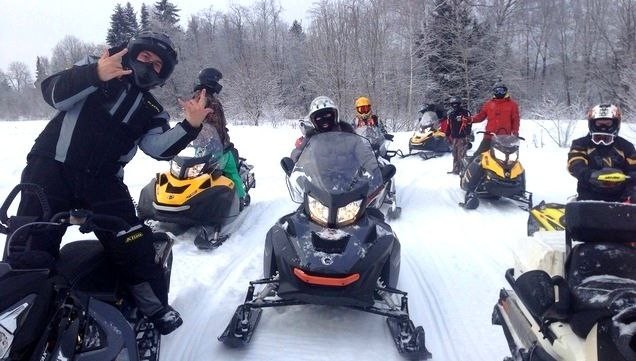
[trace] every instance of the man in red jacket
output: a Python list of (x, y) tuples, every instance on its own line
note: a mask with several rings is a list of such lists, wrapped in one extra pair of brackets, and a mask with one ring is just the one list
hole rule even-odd
[(490, 149), (492, 135), (488, 133), (498, 134), (511, 134), (518, 135), (520, 121), (518, 104), (510, 98), (507, 87), (501, 83), (497, 83), (493, 88), (493, 98), (487, 101), (482, 107), (480, 112), (470, 118), (470, 123), (476, 123), (488, 119), (485, 130), (487, 132), (484, 136), (482, 141), (474, 154), (476, 156)]

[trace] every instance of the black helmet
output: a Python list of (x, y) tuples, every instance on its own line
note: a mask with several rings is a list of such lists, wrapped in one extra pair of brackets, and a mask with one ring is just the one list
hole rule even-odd
[(493, 96), (498, 99), (501, 99), (505, 97), (508, 93), (508, 89), (505, 84), (501, 83), (502, 82), (497, 82), (493, 87)]
[[(129, 41), (127, 48), (128, 50), (128, 66), (132, 69), (134, 81), (137, 86), (143, 89), (149, 89), (163, 85), (173, 72), (176, 65), (178, 63), (177, 54), (173, 43), (166, 34), (150, 31), (143, 31)], [(163, 62), (159, 75), (155, 72), (151, 64), (144, 63), (137, 60), (139, 53), (145, 50), (156, 54)]]
[(198, 77), (198, 81), (194, 87), (194, 91), (200, 90), (204, 88), (209, 92), (213, 94), (218, 94), (222, 89), (222, 85), (217, 82), (222, 79), (222, 73), (218, 70), (214, 68), (205, 68), (199, 72)]
[(459, 107), (461, 104), (462, 103), (461, 98), (457, 97), (458, 96), (454, 96), (450, 98), (448, 102), (452, 107)]

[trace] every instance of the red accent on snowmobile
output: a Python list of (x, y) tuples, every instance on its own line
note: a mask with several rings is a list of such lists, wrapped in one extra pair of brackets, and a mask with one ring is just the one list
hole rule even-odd
[(306, 274), (304, 271), (298, 268), (293, 268), (293, 274), (301, 280), (306, 283), (323, 286), (338, 287), (343, 287), (351, 284), (355, 282), (360, 279), (360, 275), (357, 273), (344, 277), (332, 277), (314, 276)]

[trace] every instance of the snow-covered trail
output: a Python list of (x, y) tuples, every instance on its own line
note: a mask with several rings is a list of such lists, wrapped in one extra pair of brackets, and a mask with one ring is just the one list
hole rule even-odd
[[(250, 345), (242, 350), (227, 349), (216, 339), (223, 331), (235, 309), (243, 301), (249, 281), (262, 277), (262, 251), (266, 232), (280, 216), (293, 211), (297, 206), (289, 200), (279, 160), (288, 153), (299, 131), (288, 127), (274, 128), (232, 127), (230, 133), (242, 156), (255, 166), (257, 186), (252, 192), (252, 202), (239, 227), (225, 244), (211, 252), (198, 251), (192, 243), (193, 233), (180, 235), (175, 246), (170, 301), (181, 313), (185, 322), (182, 328), (162, 340), (162, 360), (403, 360), (395, 349), (383, 317), (342, 308), (330, 308), (322, 306), (296, 306), (283, 309), (265, 309), (259, 326)], [(508, 352), (501, 328), (490, 325), (490, 316), (500, 288), (505, 286), (504, 271), (513, 265), (511, 249), (516, 241), (525, 237), (527, 214), (511, 201), (483, 202), (477, 211), (467, 211), (456, 205), (463, 197), (457, 176), (445, 174), (451, 166), (450, 154), (440, 158), (424, 161), (417, 157), (395, 159), (398, 199), (403, 209), (401, 218), (390, 223), (402, 244), (402, 261), (399, 288), (409, 293), (409, 305), (414, 324), (425, 326), (427, 346), (437, 361), (501, 360)], [(521, 149), (521, 159), (528, 172), (528, 190), (535, 192), (535, 202), (544, 199), (563, 203), (574, 192), (575, 182), (564, 169), (566, 149), (535, 148), (526, 143)], [(0, 197), (4, 197), (18, 180), (26, 154), (45, 122), (0, 122), (0, 143), (6, 151), (0, 153), (5, 175), (0, 183)], [(126, 181), (134, 198), (155, 173), (167, 169), (168, 165), (139, 154), (126, 169)], [(398, 133), (394, 147), (405, 149), (409, 133)]]

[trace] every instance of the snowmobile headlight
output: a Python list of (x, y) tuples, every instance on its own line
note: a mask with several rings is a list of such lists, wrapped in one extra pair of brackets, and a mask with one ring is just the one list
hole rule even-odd
[(328, 222), (329, 212), (329, 208), (321, 203), (316, 199), (308, 195), (308, 206), (310, 213), (311, 218), (321, 224), (326, 225)]
[(174, 177), (178, 178), (180, 177), (181, 167), (180, 165), (173, 161), (170, 161), (170, 172)]
[(344, 225), (352, 223), (355, 219), (360, 209), (363, 200), (357, 200), (350, 203), (343, 207), (339, 207), (337, 213), (337, 225)]
[(506, 154), (502, 151), (496, 148), (493, 148), (493, 156), (498, 160), (504, 162), (506, 161)]
[(517, 161), (518, 159), (518, 151), (517, 151), (508, 155), (508, 161), (509, 163), (513, 163)]
[(186, 176), (188, 178), (195, 178), (201, 175), (203, 169), (205, 165), (204, 163), (200, 163), (188, 168), (187, 167)]

